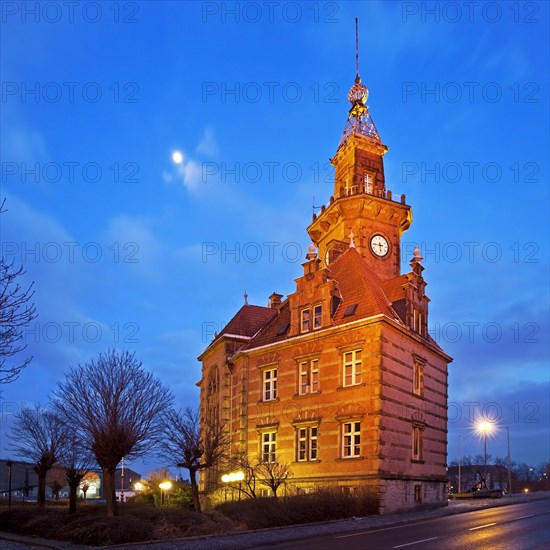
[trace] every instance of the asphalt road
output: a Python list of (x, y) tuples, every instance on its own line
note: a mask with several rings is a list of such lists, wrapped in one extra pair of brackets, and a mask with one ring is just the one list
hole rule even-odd
[(548, 550), (550, 546), (550, 501), (544, 500), (476, 511), (461, 514), (365, 531), (311, 538), (298, 541), (256, 547), (257, 549), (284, 550), (296, 549), (303, 550), (332, 550), (336, 549), (355, 550), (391, 550), (395, 549), (450, 550)]

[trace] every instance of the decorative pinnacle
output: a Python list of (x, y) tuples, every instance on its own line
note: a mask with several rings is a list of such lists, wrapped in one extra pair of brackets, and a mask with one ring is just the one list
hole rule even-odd
[(412, 258), (410, 263), (412, 264), (416, 263), (421, 262), (424, 258), (420, 256), (421, 251), (420, 250), (418, 246), (417, 245), (413, 251), (413, 258)]
[(315, 247), (313, 243), (310, 243), (309, 247), (308, 248), (308, 252), (306, 256), (306, 259), (310, 261), (313, 260), (314, 260), (317, 258), (317, 254), (315, 250)]
[(248, 305), (248, 300), (247, 302), (248, 295), (245, 290), (243, 297), (244, 297), (244, 305)]
[(349, 248), (355, 248), (354, 237), (354, 235), (353, 230), (350, 230), (349, 237), (350, 239)]

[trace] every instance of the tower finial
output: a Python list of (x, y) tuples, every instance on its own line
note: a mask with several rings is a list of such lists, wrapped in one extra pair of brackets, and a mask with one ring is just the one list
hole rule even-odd
[(356, 73), (355, 82), (349, 91), (348, 96), (348, 100), (351, 105), (348, 117), (339, 147), (343, 145), (352, 134), (361, 134), (374, 139), (380, 142), (380, 137), (368, 110), (367, 103), (369, 92), (367, 88), (361, 81), (359, 73), (359, 49), (358, 26), (358, 17), (355, 18), (356, 30), (356, 53), (355, 57), (356, 63)]
[(246, 289), (243, 296), (244, 298), (244, 305), (248, 305), (248, 295), (246, 291)]
[(359, 51), (358, 32), (358, 19), (356, 16), (355, 20), (356, 28), (356, 74), (358, 78), (359, 76)]

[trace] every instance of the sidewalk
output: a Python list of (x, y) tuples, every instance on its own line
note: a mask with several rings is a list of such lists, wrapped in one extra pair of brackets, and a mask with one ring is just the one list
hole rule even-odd
[[(235, 533), (226, 535), (193, 537), (168, 541), (154, 541), (107, 546), (101, 548), (136, 550), (233, 550), (253, 548), (259, 545), (287, 542), (313, 536), (329, 535), (424, 520), (482, 509), (550, 498), (550, 491), (526, 494), (517, 494), (499, 499), (449, 501), (449, 506), (429, 511), (407, 512), (383, 516), (371, 516), (326, 522)], [(7, 533), (0, 533), (0, 550), (22, 550), (26, 548), (47, 548), (57, 550), (88, 550), (95, 547), (71, 544), (66, 542), (24, 537)]]

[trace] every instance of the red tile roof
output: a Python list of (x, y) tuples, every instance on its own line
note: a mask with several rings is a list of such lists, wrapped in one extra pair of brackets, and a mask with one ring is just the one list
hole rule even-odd
[[(355, 320), (383, 314), (392, 319), (397, 317), (381, 287), (381, 282), (375, 273), (369, 268), (367, 263), (354, 248), (349, 248), (330, 265), (328, 271), (329, 278), (335, 280), (342, 300), (337, 309), (333, 319), (335, 325), (341, 324)], [(348, 317), (343, 317), (348, 306), (358, 304), (354, 314)]]
[(404, 274), (389, 280), (383, 281), (379, 284), (390, 302), (392, 303), (401, 299), (405, 298), (403, 286), (410, 281), (410, 274)]
[(265, 307), (245, 304), (241, 308), (224, 328), (218, 336), (227, 335), (236, 335), (250, 337), (254, 336), (266, 322), (277, 314), (277, 310)]
[(278, 313), (274, 317), (265, 324), (261, 330), (246, 347), (253, 348), (279, 341), (287, 339), (290, 326), (290, 312), (289, 301), (287, 297), (278, 310), (271, 310)]

